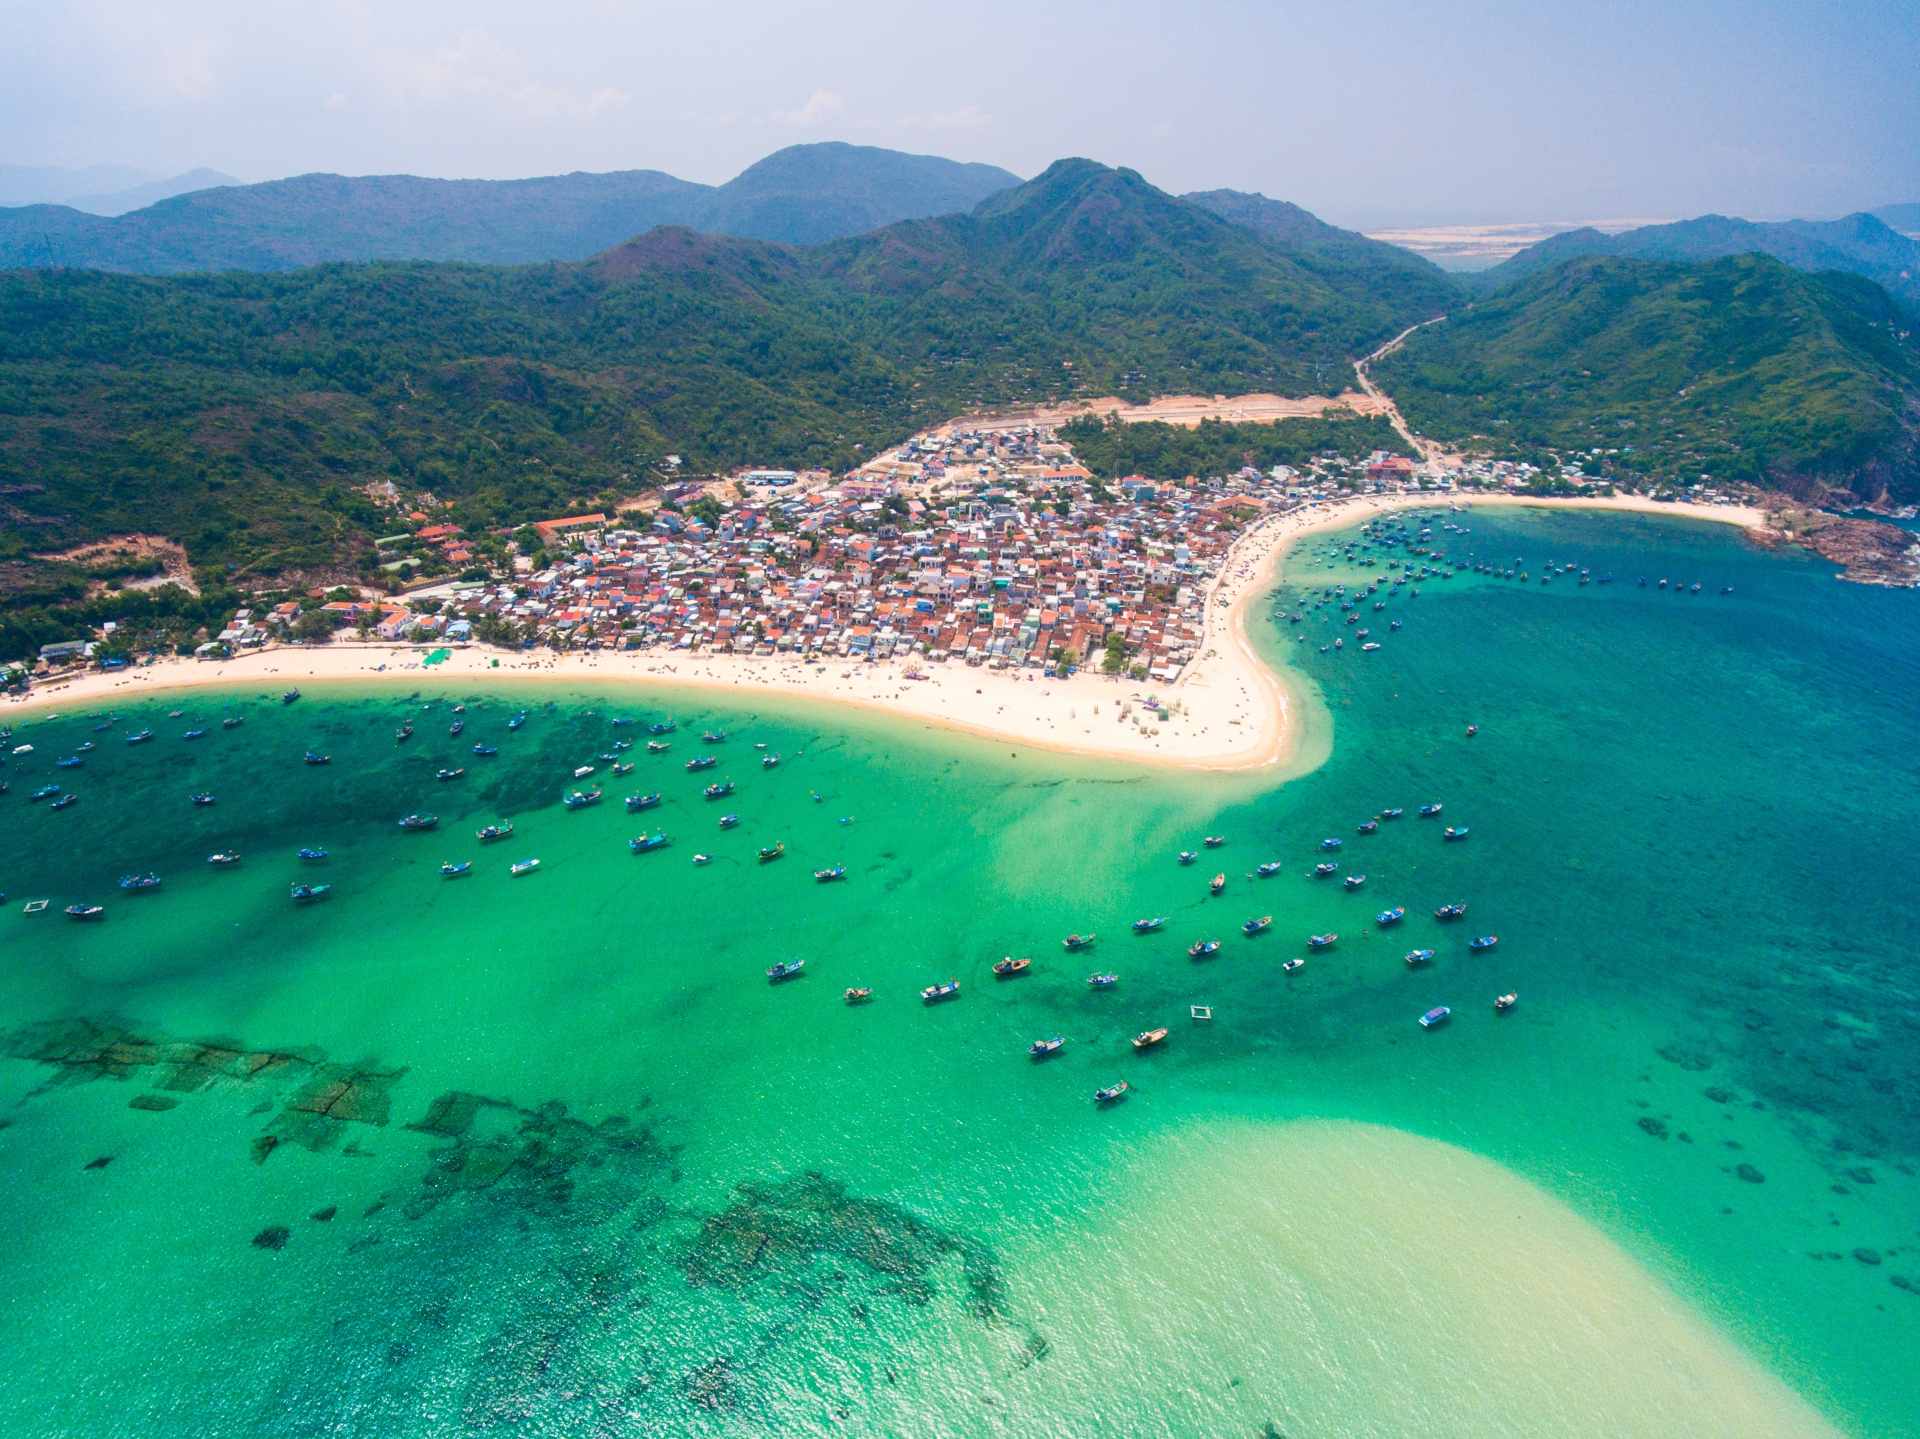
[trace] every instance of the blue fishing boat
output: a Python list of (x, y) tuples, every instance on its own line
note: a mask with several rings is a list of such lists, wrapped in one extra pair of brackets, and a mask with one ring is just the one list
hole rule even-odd
[(1404, 810), (1400, 807), (1384, 808), (1380, 814), (1380, 818), (1384, 820), (1396, 819), (1402, 817)]
[(1321, 841), (1319, 848), (1324, 851), (1332, 851), (1340, 849), (1344, 842), (1336, 837), (1329, 837)]
[(722, 816), (718, 822), (718, 828), (727, 829), (737, 826), (741, 817), (735, 812)]
[(189, 795), (190, 803), (196, 806), (212, 806), (215, 802), (215, 795), (206, 792)]
[(244, 717), (229, 717), (222, 720), (222, 728), (230, 730), (239, 726), (244, 723)]
[(841, 864), (814, 871), (814, 877), (817, 882), (828, 883), (843, 880), (846, 874), (845, 864)]
[(238, 852), (222, 851), (209, 856), (207, 862), (213, 865), (231, 865), (239, 862), (241, 857)]
[(724, 743), (727, 737), (725, 731), (707, 731), (702, 734), (701, 739), (703, 743), (712, 744)]
[(1277, 860), (1264, 863), (1256, 867), (1256, 874), (1263, 878), (1272, 876), (1281, 870), (1283, 862)]
[(1005, 979), (1023, 974), (1031, 967), (1031, 958), (1016, 958), (1009, 956), (992, 964), (991, 971), (997, 978)]
[(1291, 974), (1304, 966), (1305, 960), (1294, 956), (1282, 964), (1283, 973)]
[(1027, 1047), (1027, 1052), (1031, 1058), (1040, 1059), (1048, 1057), (1064, 1046), (1064, 1036), (1057, 1035), (1051, 1038), (1032, 1041)]
[(658, 805), (662, 802), (662, 795), (658, 792), (648, 795), (633, 794), (625, 798), (625, 805), (628, 812), (635, 812)]
[(1220, 941), (1215, 940), (1198, 941), (1188, 947), (1189, 958), (1198, 959), (1209, 957), (1217, 953), (1221, 947)]
[(1458, 827), (1449, 827), (1444, 831), (1443, 838), (1446, 842), (1464, 839), (1468, 836), (1469, 829), (1466, 825)]
[(1132, 923), (1133, 932), (1142, 934), (1152, 932), (1161, 928), (1166, 922), (1166, 916), (1153, 917), (1155, 918), (1137, 920)]
[(1329, 877), (1337, 874), (1339, 867), (1337, 863), (1330, 861), (1326, 861), (1316, 864), (1311, 876), (1320, 878)]
[(713, 856), (700, 853), (696, 853), (692, 858), (692, 863), (696, 866), (703, 866), (711, 862)]
[(599, 761), (610, 764), (618, 763), (618, 752), (608, 751), (596, 753), (596, 757)]
[(77, 920), (93, 920), (101, 918), (104, 914), (104, 907), (97, 905), (89, 905), (82, 903), (77, 903), (66, 907), (65, 912), (70, 918)]
[(1224, 836), (1217, 835), (1215, 836), (1208, 836), (1203, 838), (1203, 846), (1209, 849), (1221, 847), (1226, 842)]
[(630, 718), (624, 717), (616, 717), (610, 720), (610, 725), (615, 728), (627, 726), (633, 722)]
[(331, 761), (330, 755), (320, 754), (309, 750), (304, 753), (304, 763), (311, 766), (328, 765)]
[(778, 754), (769, 754), (761, 758), (760, 763), (764, 769), (769, 769), (779, 766), (782, 757)]
[(1369, 835), (1375, 833), (1378, 828), (1378, 820), (1368, 820), (1357, 826), (1357, 832), (1362, 835)]
[(464, 775), (466, 769), (462, 768), (443, 768), (437, 771), (436, 779), (440, 781), (449, 781), (457, 779)]
[(1362, 874), (1347, 876), (1344, 882), (1345, 889), (1352, 891), (1362, 887), (1366, 881), (1366, 876)]
[(651, 836), (644, 833), (628, 842), (633, 853), (642, 853), (664, 848), (669, 842), (663, 831)]
[(1063, 941), (1064, 947), (1068, 952), (1082, 950), (1091, 946), (1097, 937), (1094, 933), (1082, 935), (1076, 933), (1067, 935)]
[(471, 752), (476, 756), (487, 757), (497, 755), (498, 747), (477, 743), (472, 746)]
[(1188, 865), (1194, 862), (1198, 857), (1197, 852), (1187, 851), (1181, 851), (1178, 856), (1178, 862), (1182, 865)]
[(456, 737), (464, 730), (464, 720), (454, 720), (449, 727), (449, 735)]
[(193, 740), (204, 736), (208, 731), (204, 728), (191, 730), (183, 733), (182, 738), (186, 740)]
[(456, 877), (470, 872), (472, 865), (472, 861), (444, 862), (440, 869), (441, 874), (446, 877)]
[(1090, 976), (1087, 981), (1090, 988), (1099, 989), (1110, 988), (1117, 984), (1118, 976), (1113, 973), (1097, 973)]
[(615, 752), (623, 752), (633, 747), (633, 741), (624, 739), (620, 739), (614, 741), (611, 747)]
[(301, 692), (296, 688), (283, 693), (282, 698), (283, 705), (289, 705), (298, 700), (301, 696)]
[(290, 887), (290, 898), (297, 903), (308, 903), (324, 897), (330, 890), (330, 884), (311, 885), (297, 882)]
[(1492, 949), (1498, 942), (1498, 936), (1492, 935), (1484, 935), (1471, 940), (1469, 944), (1469, 950), (1476, 952), (1481, 952)]
[(1450, 1015), (1450, 1009), (1445, 1006), (1437, 1006), (1423, 1014), (1418, 1021), (1423, 1028), (1433, 1028), (1446, 1022)]
[(30, 793), (30, 801), (36, 801), (54, 796), (60, 792), (61, 786), (56, 783), (49, 783)]
[(1396, 907), (1380, 912), (1376, 917), (1377, 924), (1384, 927), (1397, 923), (1403, 919), (1405, 914), (1404, 907)]
[(586, 807), (599, 801), (602, 796), (603, 791), (597, 788), (593, 791), (585, 792), (576, 790), (569, 793), (563, 797), (563, 803), (570, 811)]
[(509, 837), (514, 833), (514, 825), (507, 821), (500, 821), (486, 826), (476, 832), (476, 838), (482, 843), (489, 843)]
[(126, 743), (131, 745), (145, 742), (153, 738), (153, 732), (149, 729), (144, 729), (133, 734), (126, 736)]
[(778, 962), (768, 968), (766, 974), (768, 981), (773, 984), (795, 976), (802, 971), (806, 962), (803, 958), (799, 960)]
[(329, 853), (325, 848), (315, 847), (308, 847), (296, 851), (299, 859), (312, 861), (328, 859)]
[(764, 864), (783, 856), (785, 849), (784, 841), (775, 845), (763, 847), (757, 852), (758, 861)]
[(1435, 951), (1429, 948), (1420, 948), (1408, 952), (1404, 957), (1405, 963), (1410, 967), (1419, 967), (1433, 960), (1435, 956)]
[(507, 721), (507, 727), (510, 731), (519, 729), (526, 721), (529, 715), (524, 711), (520, 711)]
[(677, 727), (677, 721), (668, 720), (664, 722), (653, 723), (649, 727), (649, 733), (657, 735), (673, 732)]
[(615, 776), (621, 776), (631, 772), (635, 767), (634, 763), (617, 763), (612, 766), (610, 772)]
[(423, 815), (415, 813), (404, 816), (397, 822), (399, 827), (405, 830), (426, 830), (435, 827), (439, 821), (437, 815)]
[(509, 868), (509, 877), (521, 877), (534, 872), (540, 867), (541, 863), (540, 859), (534, 858), (512, 863)]
[(79, 797), (77, 794), (69, 793), (53, 800), (49, 807), (50, 810), (61, 810), (76, 803)]
[(1127, 1081), (1121, 1080), (1110, 1086), (1096, 1090), (1095, 1097), (1096, 1103), (1104, 1105), (1116, 1102), (1125, 1096), (1130, 1087)]
[(1272, 924), (1272, 915), (1250, 919), (1242, 924), (1243, 933), (1249, 936), (1253, 936), (1265, 932)]
[(1397, 619), (1391, 621), (1390, 626), (1390, 631), (1396, 631), (1402, 627), (1402, 622)]
[(1308, 938), (1308, 946), (1313, 949), (1319, 949), (1329, 947), (1337, 941), (1338, 937), (1337, 933), (1326, 933), (1328, 934), (1313, 935)]
[(1439, 815), (1442, 810), (1442, 805), (1439, 801), (1433, 803), (1421, 805), (1418, 811), (1419, 817), (1430, 817)]
[(733, 781), (728, 781), (711, 784), (703, 790), (703, 795), (708, 801), (729, 795), (733, 793), (735, 786)]
[(163, 882), (157, 874), (148, 873), (144, 875), (130, 874), (120, 878), (118, 885), (123, 891), (136, 892), (158, 889)]
[(1460, 918), (1465, 914), (1467, 906), (1463, 903), (1451, 903), (1437, 908), (1434, 914), (1436, 919), (1444, 921)]
[(76, 754), (83, 754), (92, 750), (96, 747), (94, 742), (90, 741), (86, 741), (76, 747)]
[(922, 1003), (931, 1004), (957, 996), (960, 990), (960, 982), (955, 978), (950, 978), (948, 981), (930, 986), (921, 991)]
[(84, 762), (82, 758), (76, 756), (57, 760), (56, 767), (66, 769), (83, 767)]
[(865, 1003), (871, 999), (873, 991), (869, 986), (848, 987), (843, 993), (843, 999), (849, 1006)]
[(694, 772), (709, 769), (717, 765), (717, 757), (711, 756), (701, 756), (687, 761), (685, 767), (687, 771)]
[(669, 743), (657, 741), (649, 741), (646, 746), (648, 754), (653, 754), (666, 752), (671, 749)]

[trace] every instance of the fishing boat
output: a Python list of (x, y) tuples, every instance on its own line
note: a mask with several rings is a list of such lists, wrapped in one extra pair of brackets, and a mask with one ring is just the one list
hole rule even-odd
[(528, 715), (526, 711), (520, 711), (510, 718), (506, 725), (510, 731), (519, 729), (526, 722)]
[(1311, 876), (1321, 878), (1330, 877), (1336, 874), (1339, 868), (1337, 863), (1329, 861), (1316, 864)]
[(610, 720), (610, 725), (616, 728), (625, 726), (632, 723), (631, 719), (624, 717), (615, 717)]
[(514, 826), (512, 822), (502, 821), (487, 825), (476, 832), (476, 838), (484, 844), (513, 836)]
[(1243, 933), (1249, 936), (1260, 934), (1269, 928), (1272, 922), (1272, 915), (1249, 919), (1243, 923)]
[(769, 983), (775, 983), (796, 976), (805, 968), (805, 959), (778, 962), (768, 968), (766, 973)]
[(649, 795), (635, 794), (627, 796), (624, 802), (628, 812), (635, 812), (659, 805), (662, 801), (662, 795), (657, 792)]
[(599, 801), (603, 793), (602, 789), (597, 788), (591, 792), (573, 791), (563, 797), (563, 804), (570, 810), (583, 808)]
[(1435, 956), (1435, 951), (1429, 948), (1420, 948), (1408, 952), (1404, 957), (1405, 963), (1412, 968), (1416, 968), (1430, 962)]
[(536, 858), (515, 862), (510, 865), (509, 872), (510, 877), (520, 877), (536, 871), (541, 866), (541, 861)]
[(1376, 914), (1376, 923), (1383, 927), (1397, 923), (1404, 918), (1405, 912), (1404, 907), (1395, 907)]
[(709, 785), (702, 791), (704, 798), (711, 800), (729, 795), (733, 792), (735, 787), (734, 782), (730, 781), (720, 782)]
[(1114, 973), (1097, 973), (1089, 976), (1087, 983), (1091, 989), (1103, 989), (1112, 987), (1117, 984), (1118, 976)]
[(308, 847), (296, 851), (299, 859), (312, 861), (327, 859), (329, 853), (326, 849), (318, 847)]
[(1344, 881), (1344, 888), (1350, 891), (1356, 890), (1364, 885), (1366, 881), (1366, 875), (1361, 874), (1347, 876)]
[(613, 742), (611, 748), (617, 752), (623, 752), (631, 748), (633, 743), (631, 740), (621, 739)]
[(1498, 996), (1494, 1002), (1495, 1012), (1504, 1012), (1514, 1007), (1517, 1002), (1517, 991)]
[(77, 903), (67, 907), (64, 912), (71, 918), (77, 920), (91, 920), (100, 918), (104, 913), (104, 906)]
[(1400, 807), (1384, 808), (1380, 814), (1380, 818), (1384, 820), (1396, 819), (1402, 817), (1404, 810)]
[(728, 829), (737, 825), (741, 818), (736, 812), (722, 816), (718, 822), (718, 828)]
[(779, 766), (782, 757), (778, 754), (769, 754), (761, 758), (760, 763), (764, 769), (769, 769)]
[(84, 762), (82, 758), (76, 756), (56, 760), (56, 768), (78, 768), (83, 766)]
[(449, 735), (457, 737), (464, 729), (465, 720), (454, 720), (449, 727)]
[(1369, 819), (1357, 826), (1357, 833), (1364, 835), (1368, 835), (1376, 832), (1378, 828), (1378, 821)]
[(871, 987), (850, 987), (843, 992), (844, 1001), (850, 1005), (854, 1005), (866, 1002), (871, 998), (873, 991)]
[(1204, 836), (1203, 845), (1207, 849), (1217, 848), (1225, 844), (1225, 836)]
[(1439, 802), (1421, 805), (1418, 810), (1419, 817), (1433, 817), (1441, 813), (1443, 805)]
[(325, 884), (315, 885), (297, 883), (290, 886), (290, 898), (298, 903), (307, 903), (320, 899), (330, 891), (330, 885)]
[(948, 999), (957, 995), (960, 989), (960, 982), (955, 978), (950, 978), (948, 981), (925, 988), (920, 992), (923, 1003), (930, 1004)]
[(410, 721), (395, 731), (395, 743), (404, 743), (413, 736), (413, 726)]
[(692, 862), (696, 867), (705, 865), (711, 862), (713, 856), (705, 854), (697, 853), (692, 858)]
[(1444, 921), (1460, 918), (1464, 916), (1467, 906), (1463, 903), (1451, 903), (1437, 908), (1434, 914), (1436, 919)]
[(599, 761), (611, 764), (617, 763), (618, 757), (617, 752), (609, 751), (596, 753), (596, 757)]
[(497, 755), (499, 749), (494, 746), (489, 746), (482, 743), (477, 743), (472, 746), (471, 752), (476, 756), (487, 757)]
[(213, 805), (216, 801), (214, 795), (208, 792), (189, 795), (191, 805), (203, 807)]
[(1333, 642), (1333, 646), (1336, 650), (1343, 649), (1344, 645), (1343, 639), (1335, 638), (1337, 639)]
[(283, 705), (289, 705), (298, 700), (301, 696), (301, 692), (296, 688), (283, 693), (282, 698)]
[(1064, 948), (1068, 951), (1082, 950), (1090, 946), (1095, 940), (1097, 936), (1093, 933), (1082, 935), (1076, 933), (1068, 935), (1063, 941)]
[(210, 855), (207, 862), (214, 865), (229, 865), (240, 862), (241, 855), (237, 852), (223, 852)]
[(647, 752), (651, 754), (667, 752), (670, 748), (670, 744), (665, 742), (653, 741), (649, 741), (647, 745)]
[(30, 793), (30, 801), (37, 801), (60, 793), (61, 786), (56, 783), (49, 783)]
[(624, 775), (632, 771), (636, 767), (632, 762), (626, 763), (616, 763), (611, 768), (611, 772), (615, 777)]
[(708, 731), (702, 734), (701, 741), (707, 744), (716, 744), (723, 743), (727, 737), (725, 731)]
[(148, 873), (144, 875), (130, 874), (120, 878), (118, 885), (123, 891), (136, 892), (158, 889), (163, 882), (157, 874)]
[(49, 806), (50, 810), (61, 810), (77, 802), (79, 795), (68, 793), (54, 800)]
[(1057, 1035), (1051, 1038), (1032, 1041), (1027, 1047), (1028, 1056), (1037, 1059), (1047, 1058), (1064, 1046), (1064, 1036)]
[(330, 755), (320, 754), (309, 750), (304, 753), (304, 763), (311, 766), (327, 765), (332, 761)]
[(1469, 951), (1482, 952), (1494, 948), (1498, 942), (1498, 935), (1486, 935), (1477, 937), (1469, 942)]
[(1032, 962), (1030, 958), (1014, 958), (1010, 956), (993, 964), (991, 968), (994, 975), (999, 978), (1007, 978), (1022, 974), (1030, 968)]
[(90, 741), (86, 741), (76, 747), (76, 753), (81, 754), (91, 751), (96, 747), (94, 742)]
[(1164, 1041), (1169, 1033), (1168, 1029), (1164, 1027), (1143, 1031), (1133, 1037), (1131, 1043), (1136, 1050), (1143, 1050), (1154, 1046)]
[(685, 769), (690, 772), (696, 772), (717, 766), (717, 756), (699, 756), (686, 762)]
[(1256, 873), (1260, 878), (1270, 877), (1280, 871), (1283, 862), (1277, 860), (1264, 863), (1256, 867)]
[(1339, 938), (1336, 932), (1309, 936), (1308, 946), (1313, 949), (1319, 949), (1332, 946)]
[(763, 847), (757, 851), (757, 858), (760, 863), (767, 863), (780, 857), (784, 854), (785, 848), (784, 842), (771, 846)]
[(1376, 651), (1382, 646), (1377, 642), (1368, 641), (1361, 646), (1362, 652), (1371, 652)]
[(1321, 841), (1319, 848), (1324, 851), (1334, 851), (1340, 849), (1344, 841), (1336, 837), (1328, 837)]
[(1197, 959), (1209, 957), (1217, 953), (1222, 946), (1218, 940), (1195, 941), (1187, 950), (1190, 958)]
[(664, 722), (653, 723), (649, 727), (649, 733), (657, 735), (673, 732), (677, 727), (677, 722), (671, 719)]
[(1294, 957), (1283, 963), (1282, 968), (1284, 973), (1292, 973), (1303, 967), (1305, 963), (1304, 959)]
[(1187, 851), (1181, 851), (1178, 856), (1178, 862), (1182, 865), (1188, 865), (1194, 862), (1198, 857), (1197, 852)]
[(1166, 916), (1161, 916), (1148, 919), (1135, 920), (1132, 925), (1133, 932), (1141, 934), (1149, 933), (1160, 929), (1166, 922)]
[(1217, 897), (1223, 890), (1226, 882), (1226, 877), (1223, 872), (1217, 874), (1210, 882), (1210, 892)]
[(435, 827), (439, 821), (437, 815), (423, 815), (415, 813), (403, 817), (397, 822), (399, 827), (405, 830), (426, 830)]
[(1396, 631), (1402, 627), (1402, 621), (1396, 619), (1391, 621), (1390, 626), (1390, 631)]
[(1452, 841), (1464, 839), (1468, 836), (1469, 830), (1468, 826), (1453, 827), (1449, 826), (1444, 832), (1443, 837), (1444, 841)]
[(572, 778), (577, 779), (583, 778), (595, 772), (595, 765), (581, 765), (574, 770), (572, 774)]
[(1423, 1014), (1418, 1021), (1423, 1028), (1432, 1028), (1444, 1023), (1450, 1017), (1450, 1009), (1445, 1006), (1437, 1006)]
[(450, 878), (468, 873), (471, 869), (472, 861), (444, 862), (440, 869), (442, 875)]
[(1097, 1089), (1094, 1097), (1098, 1104), (1110, 1104), (1122, 1099), (1130, 1087), (1127, 1081), (1121, 1080), (1108, 1087)]
[(814, 877), (818, 883), (828, 883), (843, 880), (846, 873), (845, 866), (842, 864), (814, 871)]
[(436, 779), (440, 781), (448, 781), (455, 780), (463, 776), (465, 772), (464, 767), (449, 769), (444, 767), (436, 772)]
[(1479, 731), (1479, 726), (1476, 724), (1469, 724), (1466, 728), (1466, 733), (1468, 737), (1474, 737)]
[(126, 743), (130, 745), (145, 742), (153, 738), (153, 732), (149, 729), (144, 729), (133, 734), (126, 736)]

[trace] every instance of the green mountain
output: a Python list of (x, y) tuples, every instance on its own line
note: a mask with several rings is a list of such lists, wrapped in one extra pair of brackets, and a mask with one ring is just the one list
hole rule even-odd
[(1420, 332), (1372, 368), (1412, 426), (1426, 436), (1499, 453), (1609, 451), (1598, 462), (1619, 473), (1686, 479), (1707, 475), (1753, 481), (1807, 496), (1824, 488), (1845, 489), (1865, 499), (1920, 500), (1920, 351), (1912, 318), (1872, 281), (1840, 272), (1803, 273), (1766, 256), (1748, 254), (1695, 265), (1586, 256), (1532, 276)]
[(436, 180), (409, 176), (347, 177), (319, 174), (256, 185), (203, 189), (109, 219), (66, 205), (37, 205), (0, 211), (0, 268), (60, 266), (148, 274), (227, 270), (290, 270), (327, 262), (391, 259), (458, 260), (505, 265), (583, 259), (657, 225), (672, 224), (786, 242), (810, 243), (878, 228), (900, 219), (969, 209), (987, 195), (1019, 183), (1018, 177), (994, 167), (833, 143), (791, 147), (768, 157), (717, 188), (650, 171), (567, 175), (515, 181)]
[(663, 226), (579, 264), (496, 267), (441, 263), (333, 264), (290, 272), (135, 277), (72, 269), (0, 274), (0, 561), (133, 530), (178, 538), (197, 565), (232, 566), (239, 577), (335, 569), (369, 562), (381, 521), (364, 490), (379, 481), (451, 501), (470, 530), (613, 501), (649, 482), (668, 453), (699, 474), (741, 463), (847, 466), (925, 425), (973, 407), (1109, 394), (1337, 392), (1351, 381), (1350, 360), (1436, 309), (1371, 292), (1366, 271), (1347, 274), (1155, 189), (1134, 173), (1072, 159), (962, 215), (902, 222), (864, 236), (803, 248)]
[(1887, 220), (1862, 213), (1831, 222), (1792, 221), (1768, 224), (1712, 215), (1673, 224), (1643, 227), (1612, 236), (1587, 228), (1553, 236), (1472, 277), (1473, 288), (1482, 294), (1581, 255), (1606, 255), (1662, 261), (1702, 261), (1760, 252), (1802, 271), (1836, 270), (1867, 276), (1911, 308), (1920, 311), (1920, 242), (1892, 228)]

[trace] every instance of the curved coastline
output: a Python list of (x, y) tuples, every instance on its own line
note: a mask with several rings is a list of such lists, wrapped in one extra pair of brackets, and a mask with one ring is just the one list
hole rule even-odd
[[(584, 682), (764, 695), (850, 705), (998, 742), (1147, 766), (1284, 779), (1311, 771), (1324, 761), (1330, 738), (1306, 722), (1315, 698), (1299, 679), (1259, 658), (1247, 630), (1247, 614), (1296, 540), (1383, 513), (1444, 505), (1628, 511), (1762, 527), (1762, 512), (1735, 506), (1681, 508), (1630, 497), (1574, 500), (1505, 496), (1381, 495), (1318, 503), (1258, 522), (1234, 544), (1205, 598), (1206, 624), (1198, 657), (1170, 687), (1085, 672), (1066, 682), (1033, 673), (935, 665), (926, 681), (903, 678), (913, 664), (804, 663), (776, 658), (600, 651), (533, 656), (473, 647), (455, 648), (441, 664), (424, 668), (420, 645), (343, 642), (313, 648), (280, 646), (213, 663), (175, 657), (114, 674), (89, 674), (9, 700), (8, 711), (23, 712), (196, 689), (253, 684), (479, 682), (506, 687)], [(1182, 711), (1142, 729), (1138, 704), (1150, 695), (1172, 700)]]

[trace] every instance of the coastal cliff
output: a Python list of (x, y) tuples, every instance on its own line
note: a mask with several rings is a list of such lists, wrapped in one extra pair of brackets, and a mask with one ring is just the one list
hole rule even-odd
[(1840, 516), (1798, 505), (1786, 496), (1778, 496), (1766, 508), (1767, 526), (1747, 532), (1754, 542), (1768, 548), (1799, 545), (1845, 567), (1838, 578), (1860, 583), (1908, 587), (1920, 585), (1920, 537), (1897, 526), (1875, 520)]

